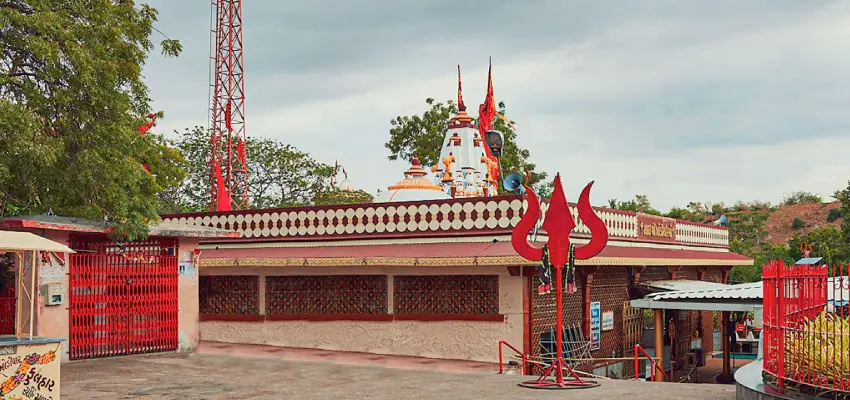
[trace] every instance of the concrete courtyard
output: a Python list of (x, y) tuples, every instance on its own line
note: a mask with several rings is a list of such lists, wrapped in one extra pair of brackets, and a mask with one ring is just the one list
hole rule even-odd
[(305, 361), (308, 352), (299, 353), (299, 358), (281, 356), (273, 351), (263, 356), (250, 353), (237, 356), (235, 352), (216, 351), (208, 345), (200, 353), (189, 355), (161, 354), (82, 361), (63, 364), (62, 369), (62, 398), (67, 400), (128, 399), (322, 399), (372, 399), (376, 400), (429, 399), (476, 400), (570, 399), (593, 400), (597, 399), (718, 400), (735, 398), (734, 386), (724, 385), (659, 383), (601, 380), (602, 386), (597, 388), (563, 391), (534, 390), (517, 387), (522, 377), (495, 374), (493, 370), (470, 365), (465, 368), (440, 368), (438, 363), (420, 362), (418, 368), (412, 363), (388, 362), (387, 357), (375, 356), (370, 358), (375, 365), (366, 365), (356, 360), (325, 356), (315, 351), (312, 361)]

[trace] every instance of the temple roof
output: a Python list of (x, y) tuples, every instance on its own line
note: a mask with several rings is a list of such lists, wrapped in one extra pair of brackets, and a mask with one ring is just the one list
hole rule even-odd
[(434, 200), (447, 199), (451, 198), (448, 194), (444, 193), (442, 187), (433, 183), (425, 177), (428, 173), (422, 166), (420, 161), (415, 154), (410, 167), (404, 174), (404, 178), (400, 180), (393, 185), (387, 187), (388, 191), (383, 192), (376, 197), (374, 202), (393, 202)]
[(497, 195), (498, 186), (496, 177), (499, 168), (497, 159), (488, 157), (486, 146), (478, 128), (473, 122), (473, 118), (466, 113), (466, 107), (463, 102), (459, 69), (458, 74), (458, 113), (450, 119), (437, 164), (430, 169), (435, 175), (434, 180), (435, 184), (442, 186), (444, 192), (454, 198), (487, 197)]

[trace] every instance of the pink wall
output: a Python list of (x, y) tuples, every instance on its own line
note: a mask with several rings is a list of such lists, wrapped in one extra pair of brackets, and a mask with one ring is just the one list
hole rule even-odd
[[(35, 294), (36, 298), (35, 328), (33, 333), (41, 337), (70, 338), (69, 297), (68, 254), (64, 254), (65, 266), (60, 266), (57, 262), (48, 267), (41, 266), (40, 262)], [(194, 238), (183, 238), (179, 240), (178, 257), (178, 262), (181, 267), (178, 279), (178, 351), (185, 352), (191, 352), (197, 349), (199, 336), (198, 313), (198, 272), (193, 263), (193, 253), (198, 247), (198, 240)], [(50, 306), (46, 305), (42, 291), (44, 284), (57, 282), (62, 286), (63, 304)], [(70, 237), (69, 232), (32, 230), (31, 232), (70, 247), (69, 241)], [(62, 360), (67, 362), (69, 341), (62, 342)], [(23, 315), (28, 316), (29, 306), (25, 303)], [(24, 278), (24, 283), (29, 289), (29, 276)]]
[[(69, 297), (68, 254), (64, 254), (65, 266), (61, 267), (57, 264), (52, 265), (56, 267), (49, 273), (44, 268), (39, 271), (39, 280), (36, 285), (37, 289), (37, 335), (44, 337), (64, 338), (68, 339), (70, 335), (69, 320), (69, 306), (68, 301)], [(59, 282), (63, 289), (63, 303), (58, 305), (50, 306), (45, 305), (45, 300), (42, 294), (42, 285), (50, 282)], [(32, 232), (64, 245), (70, 246), (69, 240), (70, 236), (67, 232), (52, 231)], [(63, 362), (68, 360), (68, 340), (62, 343), (62, 352), (61, 356)]]
[[(361, 321), (283, 321), (251, 322), (203, 321), (200, 328), (203, 340), (237, 343), (263, 344), (275, 346), (438, 358), (494, 362), (498, 361), (498, 341), (505, 340), (521, 348), (523, 341), (523, 278), (510, 276), (506, 267), (318, 267), (209, 267), (203, 269), (202, 275), (257, 275), (261, 277), (277, 275), (339, 275), (372, 274), (388, 275), (389, 292), (392, 293), (392, 277), (403, 275), (445, 275), (482, 274), (499, 276), (499, 313), (505, 316), (505, 322), (465, 321), (401, 321), (383, 322)], [(261, 282), (260, 311), (264, 309), (264, 296)], [(391, 314), (393, 306), (390, 294), (388, 308)]]
[(178, 295), (179, 299), (178, 310), (178, 352), (191, 352), (197, 349), (199, 340), (199, 319), (198, 271), (197, 267), (193, 262), (194, 251), (198, 248), (198, 240), (193, 238), (180, 239), (178, 253), (178, 261), (180, 272), (178, 279)]

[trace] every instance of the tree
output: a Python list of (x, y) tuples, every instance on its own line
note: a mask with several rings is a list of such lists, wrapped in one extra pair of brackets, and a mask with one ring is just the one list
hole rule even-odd
[[(141, 69), (153, 47), (150, 37), (158, 11), (144, 4), (137, 7), (130, 1), (69, 1), (11, 0), (0, 2), (0, 156), (0, 217), (49, 212), (70, 216), (107, 221), (117, 227), (117, 232), (132, 239), (146, 235), (149, 224), (158, 219), (156, 194), (182, 179), (181, 157), (167, 148), (163, 139), (155, 135), (141, 135), (135, 130), (150, 111), (147, 87), (142, 80)], [(179, 42), (167, 39), (160, 44), (165, 56), (177, 56), (181, 50)], [(151, 175), (141, 168), (143, 160), (150, 166)]]
[(351, 204), (356, 204), (369, 203), (374, 200), (374, 196), (366, 191), (360, 190), (352, 191), (342, 190), (334, 188), (331, 188), (318, 194), (315, 200), (315, 205), (328, 205)]
[(554, 181), (547, 181), (545, 182), (540, 182), (534, 189), (536, 193), (541, 197), (546, 198), (550, 198), (553, 192), (554, 188)]
[[(250, 207), (255, 208), (265, 208), (312, 205), (317, 203), (330, 204), (347, 203), (372, 197), (367, 193), (354, 196), (340, 194), (338, 190), (331, 186), (330, 179), (334, 172), (334, 167), (315, 160), (307, 153), (301, 151), (292, 146), (270, 139), (248, 137), (246, 141), (246, 152), (248, 156)], [(210, 152), (208, 131), (202, 127), (196, 127), (192, 129), (187, 129), (180, 135), (175, 144), (189, 161), (187, 169), (188, 177), (177, 191), (167, 193), (168, 197), (162, 199), (162, 203), (170, 204), (171, 212), (187, 212), (208, 210), (210, 201), (210, 183), (208, 161)]]
[(729, 247), (731, 251), (750, 257), (754, 258), (764, 250), (769, 245), (765, 240), (768, 234), (765, 225), (769, 216), (768, 212), (754, 212), (747, 211), (743, 212), (736, 212), (728, 214), (729, 222), (728, 228), (729, 232)]
[(638, 212), (653, 215), (661, 216), (662, 213), (652, 207), (647, 195), (641, 194), (637, 194), (633, 200), (625, 201), (620, 201), (615, 198), (608, 200), (608, 206), (611, 208), (626, 211)]
[(848, 181), (848, 186), (841, 190), (834, 192), (836, 193), (832, 196), (841, 203), (839, 208), (841, 220), (840, 229), (844, 238), (846, 239), (844, 249), (846, 253), (850, 254), (850, 181)]
[(788, 242), (789, 254), (791, 258), (796, 260), (804, 256), (800, 245), (812, 245), (812, 257), (823, 257), (825, 262), (831, 265), (837, 263), (842, 263), (850, 261), (850, 258), (846, 248), (846, 241), (841, 231), (835, 225), (826, 225), (822, 227), (803, 234), (794, 235)]
[(829, 210), (827, 217), (827, 222), (834, 222), (840, 218), (842, 217), (840, 208), (833, 208)]
[(784, 260), (786, 264), (793, 263), (793, 259), (789, 254), (789, 250), (784, 246), (775, 246), (768, 244), (764, 244), (761, 249), (750, 256), (754, 261), (752, 266), (736, 266), (732, 268), (728, 279), (730, 283), (738, 283), (757, 282), (762, 279), (762, 270), (763, 266), (768, 264), (772, 260)]
[(823, 202), (823, 198), (819, 195), (803, 191), (797, 191), (788, 195), (782, 200), (781, 204), (786, 206), (790, 205), (809, 204), (819, 204)]
[[(391, 120), (390, 139), (385, 143), (385, 147), (390, 151), (389, 160), (410, 160), (415, 153), (424, 165), (435, 165), (438, 161), (450, 118), (458, 113), (457, 104), (451, 100), (444, 103), (436, 102), (433, 98), (429, 98), (425, 101), (429, 108), (422, 115), (404, 116), (399, 116)], [(524, 175), (526, 171), (530, 171), (529, 183), (532, 187), (547, 177), (546, 172), (535, 172), (536, 165), (529, 161), (530, 152), (517, 144), (517, 134), (514, 128), (498, 117), (494, 124), (494, 129), (504, 134), (503, 152), (501, 158), (501, 168), (503, 172), (503, 176), (510, 172), (517, 172)], [(505, 102), (499, 102), (498, 109), (499, 114), (505, 115)]]
[(804, 228), (806, 226), (805, 221), (804, 221), (799, 217), (794, 217), (791, 226), (792, 229), (796, 230)]

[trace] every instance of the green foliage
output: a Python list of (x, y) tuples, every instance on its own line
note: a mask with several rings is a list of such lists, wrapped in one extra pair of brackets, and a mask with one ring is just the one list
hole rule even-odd
[(537, 194), (542, 197), (547, 198), (551, 197), (552, 193), (554, 189), (554, 181), (545, 181), (547, 182), (542, 182), (537, 185), (534, 189)]
[(615, 209), (626, 211), (638, 212), (653, 215), (662, 215), (661, 212), (653, 208), (647, 196), (643, 194), (637, 194), (634, 199), (626, 201), (619, 201), (618, 199), (614, 198), (608, 200), (608, 207)]
[(794, 217), (793, 222), (792, 220), (791, 228), (795, 230), (801, 229), (805, 227), (805, 223), (802, 219), (798, 217)]
[(790, 258), (796, 260), (802, 257), (801, 245), (812, 245), (812, 250), (811, 255), (815, 257), (823, 257), (825, 262), (831, 265), (837, 263), (842, 263), (850, 261), (850, 255), (847, 251), (846, 241), (845, 237), (839, 229), (833, 225), (826, 225), (822, 227), (808, 232), (804, 234), (798, 234), (789, 239), (787, 245), (788, 245)]
[(842, 190), (836, 191), (833, 197), (840, 202), (840, 216), (842, 220), (841, 222), (840, 229), (845, 240), (845, 251), (850, 254), (850, 181), (848, 181), (848, 186)]
[[(385, 147), (390, 151), (389, 160), (410, 160), (415, 153), (424, 165), (432, 166), (438, 163), (440, 154), (450, 118), (458, 112), (458, 106), (454, 101), (450, 100), (444, 103), (436, 102), (433, 98), (429, 98), (425, 100), (429, 108), (422, 115), (404, 116), (399, 116), (391, 120), (390, 139), (385, 143)], [(494, 123), (494, 129), (504, 134), (504, 141), (501, 159), (501, 166), (504, 176), (511, 172), (517, 172), (524, 175), (526, 171), (530, 171), (529, 184), (533, 187), (548, 176), (545, 172), (535, 172), (536, 165), (529, 161), (530, 155), (529, 151), (518, 146), (516, 131), (498, 117)], [(506, 108), (504, 102), (499, 102), (498, 109), (499, 114), (505, 115)]]
[[(117, 227), (118, 233), (134, 238), (146, 235), (149, 224), (157, 219), (157, 194), (182, 179), (181, 157), (167, 148), (161, 137), (138, 134), (135, 130), (149, 111), (148, 89), (142, 80), (141, 70), (153, 46), (150, 37), (158, 11), (144, 4), (138, 6), (126, 1), (30, 1), (0, 1), (0, 92), (0, 217), (27, 214), (40, 214), (52, 210), (57, 214), (108, 221)], [(163, 44), (163, 55), (176, 56), (180, 50), (179, 42), (169, 41)], [(140, 168), (143, 160), (150, 165), (152, 176)]]
[(353, 204), (371, 203), (375, 197), (369, 193), (362, 190), (350, 191), (333, 188), (317, 194), (315, 201), (315, 205), (330, 205)]
[[(318, 203), (327, 204), (349, 203), (355, 199), (361, 200), (372, 196), (365, 192), (353, 197), (341, 194), (330, 185), (330, 179), (334, 172), (334, 167), (313, 159), (310, 155), (291, 146), (271, 139), (248, 137), (246, 141), (246, 152), (248, 156), (250, 208), (266, 208), (313, 205)], [(208, 210), (210, 201), (210, 182), (208, 164), (210, 149), (208, 132), (203, 126), (184, 130), (176, 141), (175, 146), (188, 157), (187, 178), (178, 189), (167, 193), (161, 197), (161, 205), (170, 212), (192, 212)]]
[(786, 196), (781, 203), (783, 205), (814, 204), (820, 204), (823, 202), (823, 198), (819, 195), (803, 191), (796, 191), (791, 194)]
[(840, 208), (834, 208), (829, 210), (827, 217), (827, 222), (833, 222), (842, 217)]
[(750, 252), (747, 256), (751, 257), (754, 261), (752, 266), (736, 266), (732, 268), (728, 279), (730, 284), (756, 282), (761, 280), (762, 272), (762, 267), (767, 264), (772, 260), (782, 260), (788, 263), (793, 263), (794, 259), (790, 256), (787, 248), (781, 245), (777, 246), (770, 245), (769, 243), (764, 243), (758, 250)]

